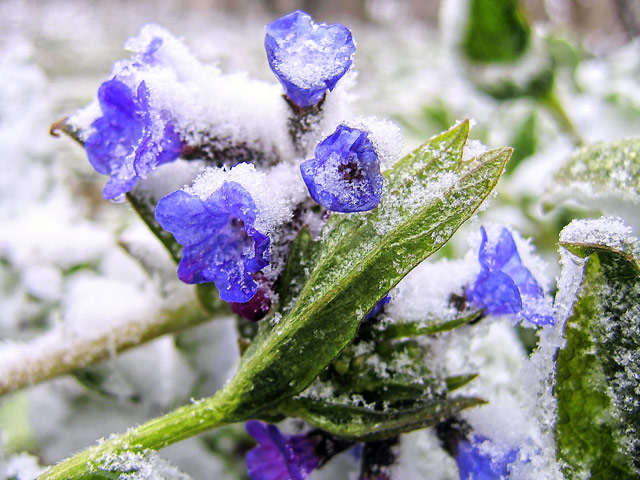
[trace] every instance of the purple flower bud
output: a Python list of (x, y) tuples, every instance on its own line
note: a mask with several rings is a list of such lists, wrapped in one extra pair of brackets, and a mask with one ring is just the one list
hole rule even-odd
[(296, 11), (268, 24), (266, 28), (265, 47), (270, 67), (283, 86), (288, 98), (299, 107), (304, 108), (318, 104), (326, 92), (333, 90), (339, 79), (343, 77), (352, 65), (352, 57), (355, 52), (355, 46), (349, 29), (339, 24), (315, 24), (306, 12)]
[(178, 276), (183, 282), (191, 284), (210, 282), (214, 282), (223, 301), (241, 303), (248, 302), (256, 293), (258, 286), (251, 276), (268, 265), (270, 258), (269, 250), (270, 238), (253, 228), (256, 216), (256, 206), (250, 194), (239, 183), (227, 181), (206, 199), (179, 190), (161, 199), (156, 208), (155, 216), (162, 228), (172, 233), (178, 243), (184, 246), (183, 255), (178, 268)]
[(175, 160), (180, 154), (182, 147), (180, 138), (169, 121), (164, 116), (162, 112), (152, 112), (149, 106), (149, 91), (143, 81), (134, 93), (128, 86), (116, 79), (105, 81), (99, 88), (98, 99), (103, 115), (94, 121), (92, 125), (94, 131), (84, 144), (90, 163), (99, 173), (111, 176), (103, 190), (103, 198), (112, 200), (131, 190), (138, 180), (144, 177), (159, 165)]
[(271, 306), (271, 297), (273, 293), (263, 276), (259, 273), (253, 275), (253, 278), (259, 286), (255, 294), (249, 301), (242, 303), (229, 303), (229, 307), (233, 313), (253, 322), (256, 322), (262, 319), (268, 312)]
[(247, 432), (255, 438), (258, 445), (246, 454), (246, 464), (250, 480), (305, 480), (307, 475), (319, 465), (320, 459), (315, 453), (316, 445), (312, 439), (304, 435), (283, 435), (275, 425), (266, 424), (258, 421), (247, 421), (246, 426)]
[(531, 322), (538, 325), (553, 324), (553, 317), (550, 306), (545, 297), (542, 289), (528, 269), (523, 266), (511, 233), (506, 228), (502, 229), (497, 242), (489, 243), (485, 228), (481, 227), (482, 240), (479, 251), (480, 272), (474, 282), (466, 291), (467, 299), (470, 303), (492, 315), (517, 314)]
[(368, 138), (369, 133), (340, 124), (335, 132), (318, 144), (315, 150), (315, 158), (304, 162), (300, 166), (301, 173), (311, 196), (316, 202), (328, 209), (339, 212), (354, 212), (371, 210), (377, 206), (381, 200), (383, 181), (377, 154), (372, 143)]

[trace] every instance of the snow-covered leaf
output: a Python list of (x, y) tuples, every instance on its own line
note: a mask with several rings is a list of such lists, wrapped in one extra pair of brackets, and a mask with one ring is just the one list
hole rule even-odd
[(566, 346), (558, 352), (555, 394), (558, 402), (558, 417), (556, 427), (558, 454), (568, 478), (586, 477), (595, 478), (637, 478), (640, 473), (640, 366), (640, 266), (639, 257), (640, 243), (620, 221), (615, 219), (601, 219), (594, 221), (574, 221), (561, 233), (561, 245), (585, 260), (582, 282), (577, 292), (577, 298), (565, 326)]
[(555, 175), (554, 182), (548, 192), (551, 202), (555, 203), (568, 200), (579, 201), (586, 206), (610, 214), (622, 215), (637, 226), (640, 222), (638, 212), (640, 208), (640, 138), (601, 142), (578, 149)]

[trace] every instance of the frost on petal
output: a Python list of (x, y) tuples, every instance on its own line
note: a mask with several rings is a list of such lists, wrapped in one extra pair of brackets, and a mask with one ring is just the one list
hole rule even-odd
[(178, 276), (183, 282), (191, 284), (213, 282), (219, 290), (220, 296), (225, 301), (242, 303), (250, 300), (256, 294), (257, 286), (251, 275), (268, 266), (270, 238), (253, 228), (256, 216), (256, 207), (251, 195), (237, 182), (225, 182), (206, 199), (179, 190), (161, 199), (156, 209), (156, 219), (164, 229), (172, 233), (178, 242), (183, 245), (183, 255), (178, 268)]
[(251, 480), (304, 480), (310, 472), (318, 466), (319, 460), (315, 453), (315, 442), (303, 435), (283, 435), (275, 425), (266, 424), (258, 421), (247, 421), (246, 426), (247, 432), (255, 438), (258, 445), (247, 453), (246, 458), (247, 471)]
[(304, 162), (300, 166), (301, 173), (311, 196), (316, 202), (328, 209), (339, 212), (354, 212), (371, 210), (377, 206), (381, 200), (383, 181), (377, 154), (366, 132), (340, 124), (335, 132), (320, 143), (315, 150), (315, 158)]
[(111, 176), (103, 191), (103, 198), (108, 199), (115, 199), (132, 189), (138, 179), (143, 178), (160, 164), (175, 160), (180, 154), (182, 146), (179, 135), (174, 131), (170, 123), (164, 121), (159, 113), (151, 111), (149, 104), (149, 92), (144, 82), (140, 83), (134, 93), (127, 85), (115, 78), (103, 83), (99, 89), (98, 96), (102, 116), (95, 120), (92, 125), (93, 133), (86, 139), (85, 146), (90, 163), (99, 173)]
[(488, 480), (506, 478), (509, 472), (508, 468), (510, 464), (516, 461), (518, 452), (513, 449), (503, 453), (494, 455), (487, 452), (485, 448), (490, 441), (482, 436), (475, 435), (470, 442), (461, 438), (456, 447), (455, 459), (458, 466), (460, 478), (462, 480)]
[(523, 318), (534, 324), (541, 325), (554, 323), (551, 307), (544, 294), (543, 290), (529, 270), (523, 265), (511, 232), (507, 228), (502, 228), (497, 239), (489, 241), (486, 230), (481, 226), (481, 242), (478, 255), (480, 266), (480, 271), (474, 282), (467, 288), (467, 298), (469, 302), (493, 315), (518, 314)]
[(337, 82), (350, 68), (353, 62), (352, 58), (355, 51), (355, 46), (349, 29), (339, 24), (315, 24), (309, 15), (301, 11), (296, 11), (268, 24), (266, 28), (265, 47), (270, 67), (283, 86), (289, 99), (302, 108), (315, 105), (320, 102), (326, 92), (333, 90)]

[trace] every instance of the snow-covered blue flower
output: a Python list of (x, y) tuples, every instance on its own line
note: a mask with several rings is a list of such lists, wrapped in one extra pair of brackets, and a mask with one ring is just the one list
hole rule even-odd
[(182, 144), (180, 138), (163, 112), (152, 111), (149, 105), (149, 92), (144, 81), (134, 90), (115, 78), (103, 83), (99, 88), (98, 97), (102, 115), (92, 123), (93, 133), (86, 139), (85, 146), (89, 160), (95, 170), (102, 174), (111, 176), (103, 190), (103, 198), (108, 199), (116, 199), (133, 188), (137, 181), (161, 164), (175, 160), (181, 154)]
[(468, 287), (466, 293), (469, 303), (484, 310), (491, 315), (516, 314), (537, 325), (553, 324), (553, 317), (549, 303), (541, 287), (528, 269), (522, 265), (511, 231), (503, 227), (497, 241), (489, 242), (485, 228), (481, 227), (482, 238), (479, 253), (479, 261), (481, 269), (473, 284)]
[(333, 90), (336, 84), (350, 68), (353, 62), (352, 58), (355, 52), (355, 46), (351, 33), (348, 28), (340, 24), (316, 24), (306, 12), (295, 11), (267, 25), (266, 29), (265, 46), (270, 67), (283, 86), (288, 98), (299, 107), (304, 108), (318, 104), (326, 92)]
[(509, 471), (509, 465), (516, 461), (518, 454), (518, 449), (511, 449), (505, 452), (499, 454), (491, 455), (482, 449), (483, 444), (489, 448), (494, 447), (488, 439), (479, 435), (474, 435), (471, 441), (464, 439), (460, 439), (455, 448), (455, 458), (459, 472), (460, 480), (496, 480), (507, 478)]
[(246, 464), (250, 480), (304, 480), (310, 472), (318, 466), (320, 459), (315, 453), (316, 445), (313, 440), (303, 435), (283, 435), (275, 425), (267, 424), (257, 421), (247, 421), (246, 427), (247, 432), (254, 437), (258, 445), (246, 454)]
[(383, 179), (377, 154), (366, 132), (340, 124), (335, 132), (318, 144), (315, 150), (315, 158), (304, 162), (300, 165), (301, 173), (311, 196), (316, 202), (332, 211), (343, 212), (354, 212), (371, 210), (379, 204), (382, 195)]
[(226, 181), (206, 199), (179, 190), (162, 198), (156, 207), (155, 216), (162, 228), (172, 233), (178, 243), (184, 246), (182, 256), (178, 269), (178, 277), (184, 282), (189, 284), (214, 282), (222, 299), (228, 302), (244, 303), (250, 300), (256, 293), (258, 286), (251, 276), (268, 265), (270, 258), (269, 248), (270, 238), (254, 228), (256, 216), (256, 206), (249, 192), (237, 182)]

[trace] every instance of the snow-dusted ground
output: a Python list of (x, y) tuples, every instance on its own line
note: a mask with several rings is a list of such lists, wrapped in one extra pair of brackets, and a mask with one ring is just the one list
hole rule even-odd
[[(121, 45), (147, 22), (158, 22), (184, 41), (202, 62), (216, 62), (224, 72), (245, 71), (259, 79), (274, 82), (263, 49), (264, 24), (271, 20), (258, 7), (242, 16), (230, 16), (197, 4), (161, 2), (151, 6), (130, 2), (90, 2), (0, 1), (0, 320), (0, 373), (16, 360), (17, 344), (45, 335), (36, 347), (45, 350), (72, 337), (87, 338), (127, 318), (150, 319), (166, 304), (188, 298), (193, 292), (177, 282), (169, 256), (126, 205), (104, 202), (99, 194), (105, 179), (93, 171), (83, 150), (70, 139), (49, 136), (49, 125), (89, 103), (114, 62), (126, 56)], [(165, 336), (78, 375), (93, 386), (89, 389), (70, 375), (23, 390), (0, 399), (0, 478), (20, 466), (23, 480), (37, 469), (28, 457), (14, 457), (3, 466), (3, 456), (24, 450), (36, 455), (42, 465), (53, 463), (102, 438), (188, 402), (191, 397), (212, 394), (232, 372), (237, 354), (235, 328), (232, 319), (220, 319), (176, 336)], [(423, 107), (441, 102), (453, 119), (474, 118), (478, 138), (491, 147), (509, 144), (515, 129), (536, 106), (528, 100), (499, 103), (478, 92), (466, 74), (454, 45), (460, 2), (453, 1), (442, 7), (441, 18), (442, 31), (409, 21), (400, 27), (389, 18), (377, 25), (349, 23), (358, 42), (355, 68), (358, 73), (354, 107), (357, 113), (398, 120), (404, 128), (405, 152), (439, 131), (437, 127), (420, 117)], [(558, 78), (558, 94), (581, 135), (587, 142), (625, 137), (640, 132), (640, 58), (637, 43), (623, 46), (609, 55), (583, 60), (575, 74), (576, 87), (566, 70)], [(537, 202), (526, 217), (520, 208), (525, 197), (540, 198), (549, 184), (549, 177), (574, 150), (570, 139), (561, 133), (546, 111), (538, 110), (539, 150), (502, 183), (491, 207), (483, 213), (483, 220), (510, 224), (526, 235), (543, 236), (538, 226), (546, 221)], [(508, 380), (518, 377), (524, 356), (509, 324), (496, 324), (468, 347), (495, 375), (492, 382), (494, 409), (526, 411), (526, 394), (515, 395), (523, 405), (509, 405)], [(195, 479), (238, 478), (214, 451), (225, 452), (224, 433), (186, 441), (163, 450), (161, 454)], [(455, 468), (444, 452), (434, 453), (435, 435), (424, 430), (405, 437), (397, 468), (397, 478), (447, 478)], [(314, 478), (347, 478), (355, 472), (355, 462), (347, 455)], [(464, 255), (469, 230), (477, 230), (477, 222), (455, 236), (453, 254)], [(480, 430), (486, 427), (482, 414), (470, 413), (467, 420)], [(540, 246), (552, 263), (557, 260), (553, 244)], [(512, 418), (507, 416), (494, 432), (498, 438)], [(23, 358), (37, 358), (40, 351), (22, 352)], [(436, 463), (442, 471), (441, 477), (430, 466)]]

